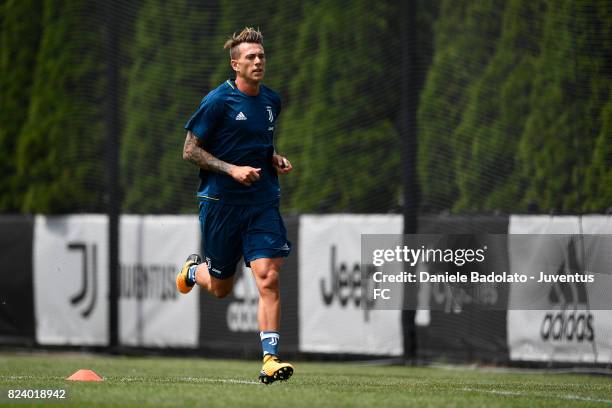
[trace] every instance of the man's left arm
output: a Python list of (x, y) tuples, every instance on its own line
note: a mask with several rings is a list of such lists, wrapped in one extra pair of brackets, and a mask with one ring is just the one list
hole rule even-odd
[(290, 161), (285, 157), (274, 152), (273, 156), (272, 157), (272, 163), (278, 174), (285, 174), (289, 173), (292, 169), (292, 165)]

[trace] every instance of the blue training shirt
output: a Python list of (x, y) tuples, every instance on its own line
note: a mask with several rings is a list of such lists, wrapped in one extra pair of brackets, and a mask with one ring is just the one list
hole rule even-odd
[(261, 84), (258, 96), (251, 96), (241, 92), (233, 81), (227, 80), (204, 97), (197, 110), (186, 123), (184, 127), (192, 132), (203, 144), (203, 148), (217, 158), (233, 165), (261, 168), (260, 179), (248, 186), (239, 183), (228, 175), (200, 169), (199, 176), (201, 181), (198, 191), (198, 197), (203, 200), (208, 200), (230, 204), (257, 204), (280, 200), (280, 190), (277, 173), (272, 164), (272, 156), (274, 151), (273, 136), (276, 121), (281, 110), (281, 100), (277, 93)]

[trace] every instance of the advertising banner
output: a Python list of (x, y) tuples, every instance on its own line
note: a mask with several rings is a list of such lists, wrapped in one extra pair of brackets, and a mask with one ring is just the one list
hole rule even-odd
[(108, 344), (108, 223), (106, 215), (89, 215), (49, 216), (39, 215), (35, 217), (34, 234), (33, 265), (34, 298), (37, 342), (43, 345), (91, 345), (102, 346)]
[[(612, 313), (609, 309), (609, 295), (612, 290), (612, 280), (610, 276), (610, 254), (612, 250), (607, 234), (612, 233), (611, 217), (605, 216), (557, 216), (511, 216), (509, 246), (510, 269), (514, 272), (538, 274), (529, 284), (511, 285), (508, 318), (508, 342), (511, 360), (522, 361), (543, 361), (593, 363), (610, 363), (612, 359)], [(541, 271), (556, 271), (556, 281), (546, 285), (537, 283)], [(526, 240), (515, 234), (556, 234), (558, 239)], [(520, 310), (524, 304), (530, 304), (529, 310)], [(592, 275), (590, 282), (582, 277)]]
[(120, 341), (122, 345), (156, 347), (166, 346), (194, 348), (198, 346), (199, 320), (199, 298), (197, 292), (184, 295), (179, 294), (175, 287), (175, 276), (190, 253), (199, 253), (199, 224), (197, 216), (183, 215), (136, 216), (127, 215), (121, 217), (120, 228), (120, 261), (121, 265), (120, 278), (120, 301), (119, 305), (120, 325)]
[[(451, 361), (471, 361), (475, 359), (504, 362), (508, 360), (506, 325), (507, 285), (495, 283), (477, 286), (482, 289), (480, 302), (470, 301), (464, 292), (452, 290), (454, 286), (444, 283), (419, 284), (418, 293), (418, 309), (415, 316), (418, 349), (418, 357), (426, 359), (443, 359)], [(419, 219), (419, 234), (466, 234), (463, 238), (447, 243), (448, 248), (456, 248), (481, 247), (480, 239), (486, 234), (498, 234), (494, 242), (488, 242), (486, 261), (482, 269), (489, 271), (504, 271), (508, 269), (507, 245), (505, 237), (508, 227), (508, 216), (424, 216)], [(435, 265), (419, 264), (417, 270), (434, 272)], [(454, 265), (448, 265), (450, 270), (462, 270)]]
[[(34, 231), (34, 279), (36, 338), (39, 343), (45, 345), (85, 345), (100, 346), (107, 345), (109, 336), (108, 303), (109, 270), (108, 265), (108, 218), (104, 215), (74, 215), (57, 217), (36, 216)], [(198, 221), (196, 216), (122, 216), (120, 223), (120, 278), (119, 325), (120, 343), (127, 346), (155, 346), (198, 347), (199, 301), (197, 294), (179, 296), (175, 288), (175, 276), (187, 256), (198, 251), (199, 243)]]
[(361, 234), (401, 234), (403, 226), (403, 218), (399, 215), (333, 215), (325, 216), (305, 215), (300, 218), (299, 241), (299, 289), (300, 351), (318, 353), (343, 353), (398, 356), (403, 354), (403, 339), (401, 321), (401, 310), (368, 310), (362, 306), (361, 267)]

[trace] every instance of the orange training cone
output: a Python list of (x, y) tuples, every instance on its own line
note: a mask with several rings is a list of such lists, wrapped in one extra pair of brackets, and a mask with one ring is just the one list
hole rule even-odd
[(97, 374), (93, 371), (88, 369), (80, 369), (73, 374), (69, 377), (65, 378), (68, 380), (75, 381), (103, 381), (103, 379)]

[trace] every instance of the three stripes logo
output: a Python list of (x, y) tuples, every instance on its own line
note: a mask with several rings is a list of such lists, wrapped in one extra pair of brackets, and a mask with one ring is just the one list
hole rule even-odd
[[(588, 295), (586, 285), (581, 282), (555, 282), (552, 286), (548, 298), (550, 303), (560, 309), (546, 313), (540, 328), (540, 336), (545, 341), (560, 341), (593, 342), (595, 335), (594, 328), (593, 315), (588, 309)], [(557, 270), (557, 275), (572, 275), (576, 273), (582, 273), (579, 263), (578, 249), (575, 242), (572, 238), (568, 243), (564, 258)]]
[(79, 307), (84, 306), (81, 310), (81, 316), (88, 319), (95, 307), (97, 299), (97, 271), (97, 244), (88, 245), (83, 242), (71, 242), (67, 244), (68, 251), (77, 251), (81, 253), (82, 264), (81, 271), (81, 289), (69, 299), (73, 307)]
[(236, 115), (235, 120), (239, 121), (246, 120), (247, 120), (247, 119), (246, 115), (242, 112), (239, 112), (237, 116)]

